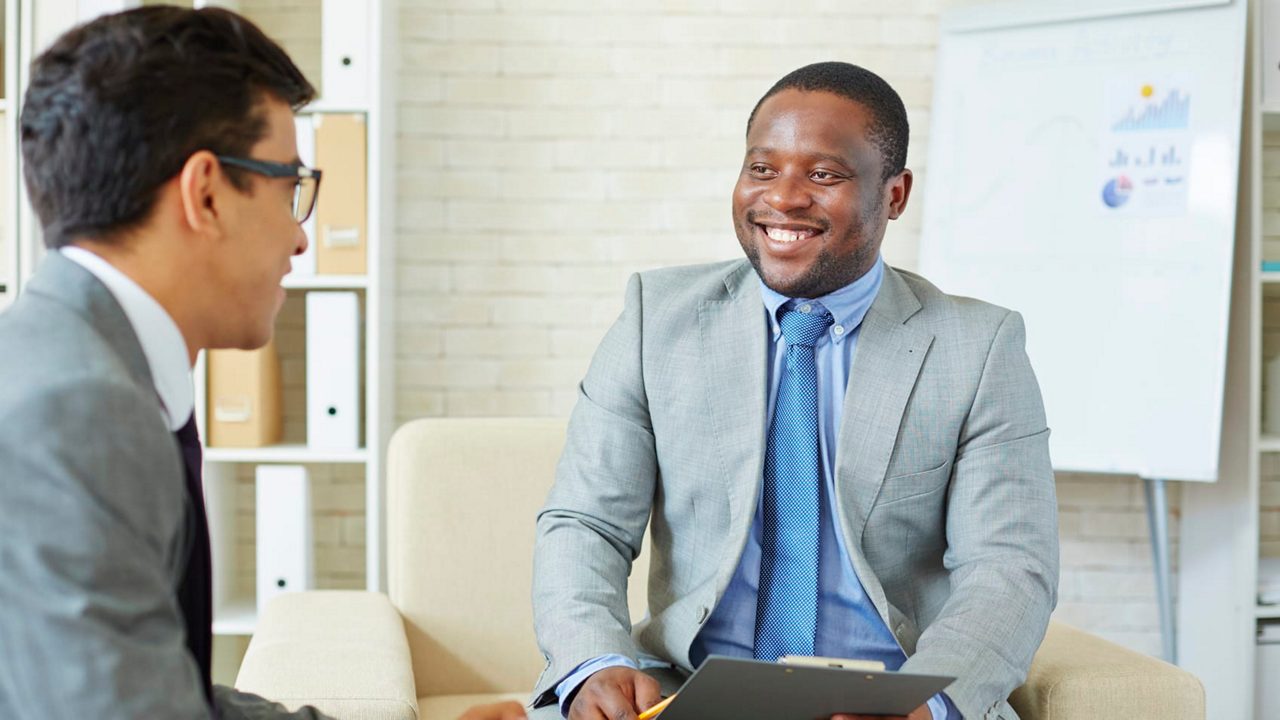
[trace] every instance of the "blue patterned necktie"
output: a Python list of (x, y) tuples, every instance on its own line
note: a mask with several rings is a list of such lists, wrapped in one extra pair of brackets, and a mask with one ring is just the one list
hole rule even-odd
[(813, 655), (817, 628), (821, 481), (818, 415), (818, 378), (814, 345), (834, 320), (823, 308), (807, 305), (784, 311), (779, 322), (787, 347), (770, 427), (764, 473), (762, 547), (754, 651), (755, 658), (772, 662), (782, 655)]

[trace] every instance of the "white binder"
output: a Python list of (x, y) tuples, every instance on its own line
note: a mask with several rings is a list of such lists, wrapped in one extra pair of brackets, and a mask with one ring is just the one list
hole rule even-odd
[(313, 448), (335, 450), (352, 450), (359, 447), (359, 396), (360, 362), (358, 301), (355, 292), (308, 292), (306, 305), (307, 421), (308, 445)]
[(364, 3), (350, 0), (321, 0), (321, 101), (329, 107), (362, 108), (368, 103), (368, 87), (372, 80), (370, 76), (369, 10)]
[(311, 512), (307, 471), (304, 466), (262, 465), (256, 468), (256, 521), (257, 607), (260, 615), (270, 600), (283, 593), (312, 589), (314, 585), (314, 559), (312, 551)]
[[(312, 215), (303, 223), (303, 229), (308, 239), (308, 247), (304, 254), (291, 258), (292, 270), (290, 275), (300, 277), (316, 275), (316, 214), (313, 209)], [(314, 168), (316, 163), (315, 133), (312, 115), (300, 115), (295, 118), (295, 124), (299, 157), (303, 165)], [(324, 188), (323, 175), (320, 189)]]

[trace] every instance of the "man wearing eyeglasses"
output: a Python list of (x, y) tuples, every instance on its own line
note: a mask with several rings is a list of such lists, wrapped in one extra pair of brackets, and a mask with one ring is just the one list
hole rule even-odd
[(63, 35), (33, 63), (20, 121), (25, 181), (50, 252), (17, 301), (0, 319), (0, 718), (320, 718), (310, 707), (291, 713), (281, 705), (211, 684), (211, 563), (189, 369), (201, 348), (259, 348), (269, 340), (284, 297), (281, 280), (308, 242), (300, 226), (315, 204), (320, 173), (299, 164), (292, 111), (313, 98), (314, 90), (281, 48), (244, 19), (225, 11), (150, 7), (98, 19)]

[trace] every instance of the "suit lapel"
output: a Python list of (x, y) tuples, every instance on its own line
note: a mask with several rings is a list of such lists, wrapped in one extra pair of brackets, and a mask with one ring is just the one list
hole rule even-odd
[(861, 538), (872, 506), (881, 486), (896, 443), (901, 420), (934, 335), (907, 326), (905, 322), (921, 308), (919, 301), (901, 276), (893, 268), (886, 267), (883, 286), (862, 324), (843, 406), (836, 462), (836, 494), (847, 545), (864, 586), (881, 614), (887, 618), (887, 608), (882, 587), (867, 567), (861, 552)]
[[(737, 264), (725, 280), (726, 294), (723, 298), (704, 300), (699, 307), (702, 384), (707, 393), (708, 420), (713, 430), (716, 451), (720, 453), (729, 504), (730, 527), (726, 530), (739, 548), (745, 543), (762, 479), (766, 414), (766, 320), (757, 277), (746, 261)], [(728, 583), (738, 560), (736, 553), (719, 564), (716, 579), (717, 599)]]

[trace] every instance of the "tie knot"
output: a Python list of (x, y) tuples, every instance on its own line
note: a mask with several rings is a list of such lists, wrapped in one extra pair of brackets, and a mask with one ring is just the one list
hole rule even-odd
[[(833, 322), (833, 318), (830, 313), (820, 306), (807, 304), (784, 311), (779, 321), (781, 331), (788, 344), (812, 347)], [(810, 312), (803, 309), (809, 308)]]

